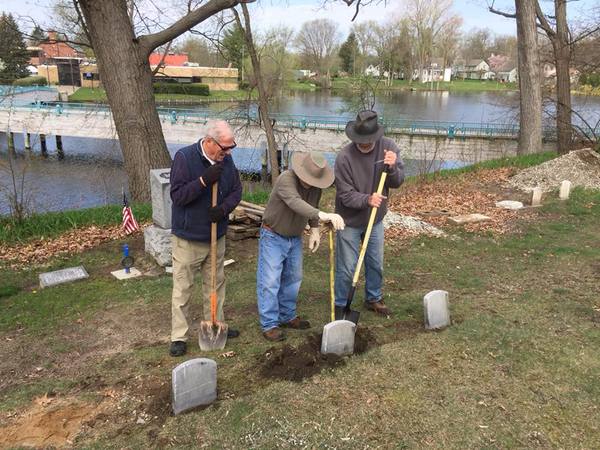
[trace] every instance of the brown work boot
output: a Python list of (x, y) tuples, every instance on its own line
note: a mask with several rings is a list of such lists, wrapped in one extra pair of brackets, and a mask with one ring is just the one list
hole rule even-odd
[(279, 324), (282, 328), (303, 329), (308, 329), (311, 327), (309, 322), (306, 320), (301, 319), (297, 317), (292, 320), (286, 323)]
[(390, 309), (386, 306), (383, 300), (380, 300), (375, 302), (371, 302), (369, 301), (365, 302), (365, 307), (369, 310), (373, 311), (379, 314), (386, 316), (386, 317), (391, 315), (392, 313)]
[(263, 335), (267, 340), (276, 342), (277, 341), (282, 341), (286, 339), (286, 337), (284, 333), (280, 328), (276, 327), (263, 332)]

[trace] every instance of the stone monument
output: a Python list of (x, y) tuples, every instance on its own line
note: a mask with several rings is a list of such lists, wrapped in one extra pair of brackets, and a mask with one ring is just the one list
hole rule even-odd
[(147, 227), (144, 231), (145, 251), (155, 258), (158, 264), (163, 267), (172, 265), (171, 239), (171, 212), (172, 204), (170, 196), (170, 168), (163, 169), (150, 170), (150, 175), (153, 225)]

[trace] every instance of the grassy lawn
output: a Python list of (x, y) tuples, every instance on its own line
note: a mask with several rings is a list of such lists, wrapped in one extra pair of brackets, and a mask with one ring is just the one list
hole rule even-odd
[[(414, 82), (410, 83), (406, 80), (393, 80), (392, 86), (386, 86), (382, 80), (377, 86), (378, 90), (430, 90), (440, 90), (458, 92), (502, 91), (513, 90), (517, 90), (518, 86), (514, 83), (500, 83), (496, 81), (478, 80), (455, 80), (448, 82), (442, 82), (426, 83)], [(337, 78), (332, 81), (332, 89), (344, 89), (348, 90), (357, 89), (356, 85), (358, 80), (351, 78)]]
[[(119, 240), (84, 253), (53, 259), (46, 268), (0, 269), (0, 294), (0, 340), (0, 427), (9, 426), (39, 398), (50, 397), (48, 410), (79, 402), (96, 407), (98, 414), (85, 422), (74, 444), (77, 448), (373, 448), (599, 448), (600, 431), (597, 418), (600, 395), (600, 306), (597, 287), (600, 276), (600, 193), (575, 189), (569, 202), (561, 202), (549, 195), (530, 221), (519, 221), (516, 233), (499, 237), (447, 229), (459, 239), (418, 238), (407, 242), (386, 242), (385, 299), (393, 310), (391, 319), (378, 318), (361, 308), (362, 289), (358, 289), (354, 307), (362, 311), (359, 334), (365, 343), (362, 353), (335, 363), (321, 360), (316, 353), (306, 361), (290, 359), (283, 367), (276, 362), (313, 344), (328, 319), (328, 251), (325, 238), (316, 254), (304, 253), (304, 275), (298, 311), (312, 322), (312, 330), (291, 332), (285, 345), (263, 341), (257, 324), (255, 286), (257, 241), (229, 242), (226, 257), (237, 261), (226, 269), (227, 287), (226, 318), (243, 335), (228, 342), (229, 355), (201, 352), (194, 339), (190, 339), (190, 353), (177, 361), (168, 356), (171, 280), (144, 255), (141, 237), (128, 239), (138, 267), (149, 275), (118, 284), (108, 273), (119, 268)], [(219, 365), (219, 399), (213, 406), (174, 417), (169, 414), (171, 369), (178, 363), (194, 357), (212, 357)], [(453, 325), (442, 332), (423, 331), (422, 296), (435, 288), (449, 291)], [(36, 288), (38, 272), (83, 264), (91, 275), (87, 281), (41, 290)], [(192, 307), (193, 317), (201, 317), (198, 295)], [(10, 428), (0, 428), (0, 435), (10, 435)]]
[[(183, 102), (198, 102), (215, 101), (248, 100), (248, 91), (240, 90), (234, 91), (211, 91), (209, 96), (204, 96), (180, 94), (155, 94), (155, 99), (160, 102), (176, 101)], [(82, 102), (107, 102), (107, 98), (104, 89), (100, 88), (86, 88), (82, 87), (69, 96), (69, 101), (77, 103)]]

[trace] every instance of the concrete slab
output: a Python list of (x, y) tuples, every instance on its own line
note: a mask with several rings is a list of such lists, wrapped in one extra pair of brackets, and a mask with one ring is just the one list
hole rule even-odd
[(465, 224), (482, 222), (491, 220), (491, 218), (482, 214), (474, 213), (476, 214), (471, 214), (449, 217), (448, 220), (451, 223), (457, 225), (461, 225)]
[(175, 415), (196, 407), (213, 403), (217, 397), (217, 365), (215, 361), (207, 358), (196, 358), (187, 361), (174, 368), (172, 372), (172, 408)]
[(523, 204), (522, 202), (518, 201), (507, 200), (503, 200), (503, 201), (496, 202), (496, 207), (511, 210), (515, 210), (522, 209), (524, 205)]
[(119, 270), (110, 272), (112, 275), (119, 280), (124, 280), (138, 277), (142, 275), (142, 274), (139, 270), (134, 267), (130, 267), (130, 273), (126, 273), (124, 269)]
[(83, 266), (78, 266), (76, 267), (68, 268), (50, 272), (43, 273), (39, 275), (40, 288), (44, 288), (79, 280), (90, 277)]
[(354, 346), (356, 326), (353, 322), (346, 320), (337, 320), (324, 325), (321, 347), (321, 354), (334, 354), (339, 356), (352, 355), (354, 351)]
[(450, 317), (448, 296), (448, 292), (443, 290), (434, 290), (425, 295), (423, 300), (425, 328), (431, 330), (444, 328), (450, 325)]

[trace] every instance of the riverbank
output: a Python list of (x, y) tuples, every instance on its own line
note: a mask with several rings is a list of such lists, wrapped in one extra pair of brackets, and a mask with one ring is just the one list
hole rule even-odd
[[(256, 98), (256, 93), (243, 90), (237, 90), (233, 91), (211, 91), (208, 96), (177, 94), (154, 94), (157, 103), (162, 104), (197, 104), (217, 102), (237, 101), (243, 101)], [(73, 94), (69, 95), (69, 102), (80, 103), (107, 103), (107, 99), (105, 90), (101, 88), (82, 88), (76, 90)]]
[[(225, 313), (229, 325), (242, 330), (240, 338), (228, 340), (226, 352), (202, 353), (191, 338), (188, 357), (176, 360), (168, 356), (170, 278), (145, 255), (140, 234), (106, 243), (92, 249), (52, 258), (41, 267), (0, 268), (2, 313), (0, 324), (0, 447), (41, 446), (100, 448), (197, 447), (217, 448), (334, 447), (447, 447), (528, 447), (597, 448), (600, 444), (597, 420), (600, 328), (600, 306), (598, 302), (600, 192), (576, 189), (568, 201), (559, 201), (554, 193), (544, 197), (544, 207), (511, 213), (508, 230), (503, 234), (444, 225), (444, 230), (456, 238), (387, 239), (384, 296), (393, 313), (387, 320), (362, 310), (360, 289), (354, 306), (362, 311), (356, 356), (331, 362), (318, 356), (318, 334), (328, 320), (327, 289), (328, 250), (324, 241), (316, 254), (306, 253), (298, 311), (314, 325), (309, 331), (290, 331), (285, 345), (266, 342), (258, 330), (255, 300), (256, 240), (229, 242), (226, 257), (237, 261), (226, 269), (228, 292)], [(218, 400), (213, 406), (174, 417), (170, 415), (170, 372), (175, 365), (193, 357), (210, 357), (218, 362)], [(471, 207), (478, 208), (506, 193), (497, 175), (505, 176), (507, 168), (480, 170), (428, 181), (415, 190), (407, 186), (394, 195), (402, 206), (422, 190), (428, 199), (432, 190), (461, 198), (468, 205), (473, 192), (460, 188), (465, 185), (491, 197), (477, 196)], [(449, 290), (452, 327), (434, 333), (423, 331), (422, 296), (432, 289)], [(88, 280), (41, 290), (37, 289), (37, 273), (82, 264), (91, 275)], [(127, 242), (144, 277), (117, 283), (108, 273), (119, 268), (120, 246)], [(191, 306), (193, 317), (201, 317), (201, 306), (196, 299)], [(325, 208), (331, 208), (331, 191), (326, 191)], [(274, 404), (289, 406), (273, 414)], [(351, 401), (353, 414), (344, 413)]]
[[(461, 92), (513, 91), (517, 91), (518, 87), (516, 83), (503, 83), (492, 80), (453, 80), (449, 82), (436, 82), (430, 83), (410, 82), (407, 80), (392, 80), (392, 84), (388, 86), (383, 80), (379, 81), (372, 79), (371, 85), (377, 92), (394, 91), (438, 91)], [(361, 89), (361, 81), (357, 78), (334, 78), (332, 81), (332, 90), (351, 91), (356, 91)], [(292, 81), (287, 84), (288, 90), (301, 91), (312, 91), (322, 89), (317, 85), (309, 81), (304, 82), (296, 81)]]

